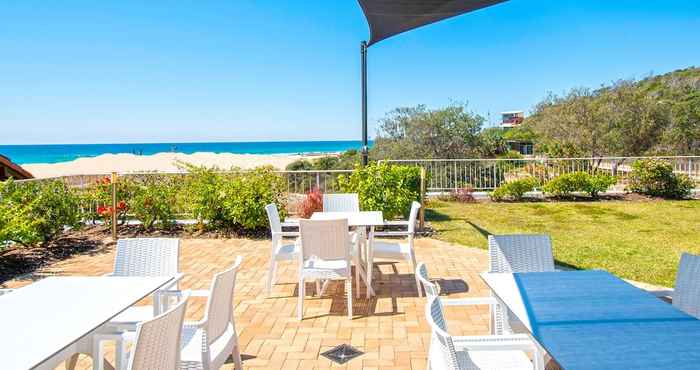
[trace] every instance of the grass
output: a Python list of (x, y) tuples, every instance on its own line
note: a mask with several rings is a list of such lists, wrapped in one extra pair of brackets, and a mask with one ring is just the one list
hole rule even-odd
[(547, 233), (553, 238), (554, 253), (557, 263), (580, 269), (604, 269), (620, 277), (665, 286), (673, 286), (678, 262), (682, 252), (700, 253), (700, 201), (660, 201), (553, 202), (548, 203), (467, 203), (431, 201), (426, 212), (426, 218), (437, 232), (437, 238), (454, 243), (487, 249), (487, 234), (526, 233)]

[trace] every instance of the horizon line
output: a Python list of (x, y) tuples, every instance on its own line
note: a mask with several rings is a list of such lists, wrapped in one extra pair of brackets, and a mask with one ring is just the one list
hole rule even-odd
[[(267, 140), (259, 139), (261, 140), (239, 141), (178, 141), (146, 142), (103, 142), (81, 143), (33, 143), (11, 144), (6, 144), (0, 143), (0, 146), (41, 146), (64, 145), (133, 145), (164, 144), (225, 144), (248, 143), (284, 143), (333, 142), (362, 142), (362, 139), (349, 139), (327, 140), (317, 139), (319, 140)], [(369, 138), (370, 143), (375, 138)]]

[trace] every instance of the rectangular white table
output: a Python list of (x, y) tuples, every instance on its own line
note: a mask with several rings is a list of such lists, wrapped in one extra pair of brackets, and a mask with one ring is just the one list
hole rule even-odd
[(365, 253), (365, 257), (366, 265), (364, 269), (364, 275), (366, 279), (367, 287), (367, 295), (375, 295), (374, 291), (371, 285), (373, 265), (372, 250), (374, 238), (375, 227), (384, 225), (383, 213), (379, 211), (361, 211), (359, 212), (315, 212), (311, 217), (312, 220), (326, 220), (347, 219), (350, 227), (369, 227), (370, 230), (368, 235), (367, 246)]
[(171, 281), (173, 277), (49, 277), (0, 297), (0, 367), (4, 370), (25, 370), (34, 368), (51, 369), (70, 356), (76, 353), (78, 341), (129, 307), (148, 296)]
[(651, 295), (604, 271), (569, 271), (563, 272), (523, 273), (507, 274), (485, 273), (480, 275), (497, 298), (523, 323), (534, 339), (566, 370), (591, 369), (623, 369), (627, 370), (668, 369), (700, 369), (700, 321)]

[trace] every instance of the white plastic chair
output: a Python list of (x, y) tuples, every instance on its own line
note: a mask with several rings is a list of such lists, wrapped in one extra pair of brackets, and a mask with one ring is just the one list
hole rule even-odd
[[(446, 306), (481, 305), (489, 305), (492, 318), (495, 322), (492, 334), (501, 335), (509, 333), (505, 328), (503, 324), (500, 320), (503, 316), (495, 316), (495, 312), (500, 311), (500, 304), (494, 297), (472, 298), (452, 299), (441, 297), (441, 303)], [(415, 273), (425, 292), (427, 298), (438, 297), (439, 295), (439, 286), (430, 280), (426, 265), (422, 262), (418, 264)]]
[[(490, 273), (497, 273), (556, 272), (553, 258), (551, 238), (547, 235), (529, 234), (515, 234), (511, 235), (488, 235)], [(502, 309), (500, 305), (495, 307), (492, 317), (492, 324), (496, 333), (503, 332), (513, 332), (514, 327), (519, 331), (520, 322), (510, 320), (511, 315), (507, 309)]]
[[(448, 300), (436, 296), (428, 298), (426, 308), (426, 317), (431, 329), (431, 342), (428, 360), (429, 369), (470, 370), (474, 369), (505, 370), (530, 370), (539, 368), (538, 364), (534, 364), (528, 356), (528, 352), (536, 361), (540, 358), (537, 348), (527, 335), (497, 335), (457, 337), (449, 335), (447, 325), (443, 312), (443, 304), (447, 305)], [(491, 304), (490, 299), (484, 299), (483, 304)], [(458, 305), (463, 300), (449, 300)], [(471, 299), (475, 302), (482, 299)]]
[(557, 271), (555, 268), (551, 240), (548, 235), (531, 235), (520, 234), (516, 235), (489, 235), (488, 240), (489, 250), (490, 272), (495, 273), (541, 272)]
[(359, 212), (360, 208), (359, 195), (356, 193), (341, 193), (337, 194), (323, 194), (323, 212)]
[[(184, 322), (181, 345), (181, 356), (180, 369), (190, 369), (211, 370), (220, 369), (231, 354), (233, 358), (236, 369), (242, 369), (242, 363), (238, 338), (233, 315), (233, 301), (236, 279), (242, 260), (239, 255), (232, 267), (214, 276), (209, 291), (196, 290), (187, 293), (194, 297), (208, 297), (204, 319), (194, 322)], [(124, 349), (128, 341), (134, 341), (128, 333), (120, 335), (97, 335), (95, 344), (98, 348), (98, 356), (102, 356), (101, 340), (116, 340), (118, 344), (116, 353), (117, 363), (123, 363)], [(165, 296), (179, 295), (178, 291), (161, 292)], [(100, 366), (97, 370), (102, 370)]]
[[(418, 213), (421, 207), (420, 203), (414, 201), (411, 206), (409, 220), (406, 222), (393, 222), (392, 225), (401, 225), (407, 227), (406, 231), (375, 232), (374, 237), (404, 237), (406, 242), (403, 243), (399, 242), (379, 241), (375, 240), (370, 254), (372, 258), (369, 265), (372, 266), (375, 258), (384, 260), (399, 261), (405, 261), (411, 264), (411, 271), (416, 271), (416, 262), (414, 248), (415, 227), (417, 219)], [(419, 296), (422, 296), (419, 280), (415, 275), (416, 286)]]
[(277, 271), (277, 264), (281, 261), (295, 261), (298, 252), (295, 242), (285, 243), (285, 238), (293, 237), (296, 238), (299, 236), (299, 232), (287, 232), (283, 231), (283, 227), (298, 227), (298, 223), (281, 223), (278, 210), (276, 204), (268, 204), (265, 208), (268, 216), (271, 232), (272, 245), (271, 252), (270, 263), (267, 281), (267, 294), (270, 295), (274, 283), (275, 283)]
[[(125, 238), (117, 241), (114, 269), (108, 276), (170, 276), (174, 277), (173, 281), (164, 286), (161, 291), (178, 288), (179, 282), (183, 276), (179, 271), (180, 240), (173, 238)], [(159, 294), (154, 294), (154, 306), (133, 306), (128, 309), (109, 322), (110, 326), (118, 326), (128, 330), (133, 330), (136, 324), (152, 318), (163, 310)]]
[(300, 247), (299, 260), (299, 276), (297, 316), (300, 321), (303, 317), (303, 302), (305, 295), (305, 282), (310, 280), (318, 282), (322, 280), (345, 280), (348, 310), (348, 317), (353, 318), (352, 305), (352, 281), (351, 266), (354, 261), (358, 266), (355, 270), (356, 279), (359, 280), (359, 258), (354, 248), (348, 229), (348, 222), (346, 218), (336, 220), (300, 220), (300, 237), (298, 241)]
[(171, 370), (179, 368), (181, 337), (188, 296), (185, 291), (180, 302), (171, 309), (161, 315), (137, 325), (134, 348), (129, 355), (127, 370)]
[(694, 255), (687, 253), (683, 253), (680, 260), (676, 278), (676, 282), (675, 289), (651, 292), (658, 297), (670, 297), (673, 306), (686, 313), (700, 319), (700, 256)]
[(232, 267), (214, 276), (209, 292), (204, 292), (208, 297), (204, 318), (196, 322), (184, 322), (180, 369), (191, 369), (212, 370), (219, 369), (231, 354), (235, 365), (235, 369), (242, 370), (242, 363), (239, 342), (234, 320), (233, 309), (233, 301), (236, 279), (242, 260), (239, 255)]

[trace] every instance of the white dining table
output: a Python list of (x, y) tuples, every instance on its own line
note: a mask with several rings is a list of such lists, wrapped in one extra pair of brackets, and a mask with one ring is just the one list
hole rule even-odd
[(0, 296), (0, 368), (7, 370), (52, 369), (75, 354), (86, 351), (80, 349), (79, 341), (134, 304), (153, 293), (171, 281), (174, 277), (79, 277), (49, 277), (4, 295)]
[(314, 212), (311, 217), (311, 220), (324, 220), (347, 219), (349, 227), (368, 227), (369, 231), (367, 239), (367, 248), (365, 248), (364, 255), (366, 265), (364, 268), (364, 276), (366, 280), (367, 290), (367, 296), (375, 295), (372, 285), (373, 257), (372, 258), (375, 227), (385, 225), (382, 211), (360, 211), (358, 212)]

